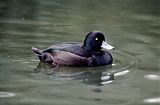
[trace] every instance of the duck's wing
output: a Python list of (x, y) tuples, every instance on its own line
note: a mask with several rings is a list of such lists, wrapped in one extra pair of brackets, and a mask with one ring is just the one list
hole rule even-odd
[(85, 57), (82, 57), (78, 55), (68, 52), (64, 51), (56, 51), (50, 55), (50, 59), (51, 58), (53, 62), (52, 61), (53, 66), (54, 64), (60, 66), (88, 66), (88, 61), (89, 59)]
[(64, 51), (72, 53), (76, 55), (78, 55), (84, 57), (89, 57), (90, 55), (90, 53), (83, 48), (82, 49), (83, 44), (81, 43), (73, 42), (69, 42), (71, 43), (67, 43), (57, 44), (52, 46), (44, 50), (43, 52), (54, 53), (56, 51)]

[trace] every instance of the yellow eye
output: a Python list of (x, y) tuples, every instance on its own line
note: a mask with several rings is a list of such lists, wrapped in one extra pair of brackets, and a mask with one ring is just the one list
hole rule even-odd
[(96, 42), (98, 39), (99, 38), (95, 38)]

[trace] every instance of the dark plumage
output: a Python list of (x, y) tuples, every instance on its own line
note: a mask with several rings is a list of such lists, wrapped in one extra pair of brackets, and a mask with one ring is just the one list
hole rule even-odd
[(82, 66), (88, 67), (86, 66), (101, 66), (105, 65), (110, 64), (112, 63), (113, 59), (110, 53), (106, 51), (103, 51), (102, 48), (107, 49), (114, 49), (114, 48), (105, 42), (105, 39), (104, 34), (98, 31), (94, 31), (89, 33), (88, 33), (85, 39), (83, 44), (81, 43), (74, 42), (59, 44), (54, 45), (44, 50), (43, 51), (36, 48), (32, 48), (32, 51), (37, 54), (41, 62), (45, 62), (53, 65), (54, 67), (59, 66), (73, 66), (77, 67)]

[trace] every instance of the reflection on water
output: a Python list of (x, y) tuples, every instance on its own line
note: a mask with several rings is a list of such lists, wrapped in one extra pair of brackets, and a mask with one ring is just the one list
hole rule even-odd
[(84, 70), (81, 69), (83, 68), (72, 68), (73, 70), (70, 69), (70, 67), (65, 67), (53, 68), (51, 65), (43, 63), (44, 62), (39, 62), (39, 63), (36, 69), (34, 69), (35, 73), (39, 73), (39, 72), (44, 74), (51, 75), (52, 77), (52, 79), (57, 80), (80, 80), (84, 82), (82, 83), (88, 84), (100, 86), (105, 84), (110, 83), (108, 82), (114, 80), (114, 74), (111, 74), (107, 73), (106, 75), (106, 71), (96, 70), (93, 71), (91, 68), (88, 68)]
[[(85, 0), (77, 1), (73, 0), (0, 0), (0, 69), (1, 73), (0, 74), (0, 101), (2, 105), (10, 104), (14, 105), (31, 104), (29, 105), (41, 104), (54, 105), (52, 104), (61, 105), (73, 105), (77, 104), (96, 105), (107, 105), (105, 104), (114, 105), (126, 105), (159, 104), (159, 82), (160, 78), (159, 67), (159, 50), (160, 46), (159, 42), (160, 36), (160, 21), (159, 17), (160, 13), (159, 0), (91, 0), (93, 1)], [(31, 46), (36, 46), (41, 49), (43, 49), (53, 44), (64, 42), (73, 41), (83, 42), (86, 33), (95, 30), (101, 31), (107, 35), (105, 35), (108, 42), (115, 46), (116, 50), (112, 52), (114, 60), (112, 67), (108, 66), (88, 68), (69, 68), (65, 67), (52, 70), (49, 66), (44, 65), (38, 69), (34, 70), (39, 62), (35, 56), (31, 51)], [(13, 93), (15, 97), (8, 97)]]

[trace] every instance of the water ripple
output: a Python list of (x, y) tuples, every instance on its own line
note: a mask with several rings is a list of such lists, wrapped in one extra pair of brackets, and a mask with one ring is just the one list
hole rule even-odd
[(120, 51), (116, 51), (112, 52), (112, 53), (114, 61), (113, 62), (111, 71), (117, 75), (117, 76), (125, 74), (129, 72), (132, 67), (132, 69), (137, 66), (136, 65), (137, 60), (131, 55), (130, 55), (127, 53)]
[(125, 70), (114, 74), (114, 76), (120, 76), (126, 74), (130, 72), (129, 70)]

